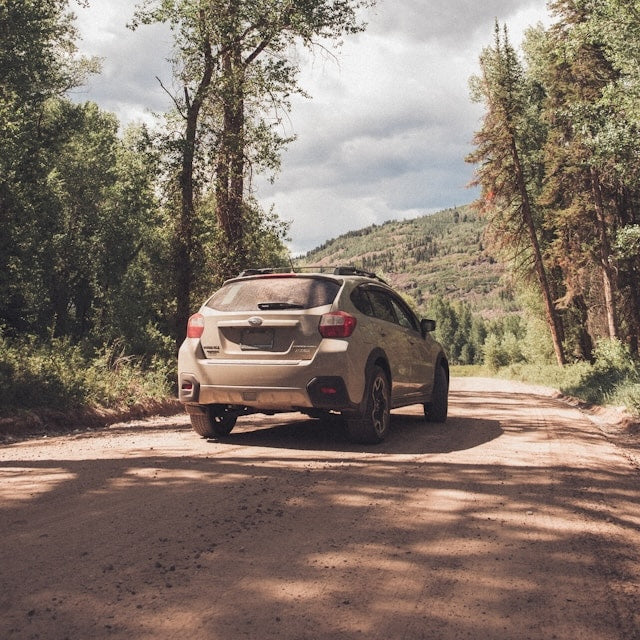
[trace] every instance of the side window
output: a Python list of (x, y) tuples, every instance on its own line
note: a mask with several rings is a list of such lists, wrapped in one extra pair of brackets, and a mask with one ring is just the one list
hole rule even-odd
[(397, 323), (395, 312), (389, 297), (385, 292), (376, 290), (370, 290), (368, 293), (371, 303), (373, 311), (373, 315), (377, 318), (393, 323)]
[(414, 315), (403, 305), (399, 303), (400, 302), (392, 298), (391, 302), (394, 307), (396, 315), (398, 319), (398, 324), (404, 327), (415, 331), (419, 331)]
[(419, 327), (414, 315), (406, 305), (400, 300), (394, 297), (386, 291), (366, 286), (360, 286), (352, 292), (351, 297), (353, 303), (357, 309), (366, 315), (399, 325), (410, 330), (419, 331)]
[(357, 309), (363, 313), (368, 316), (375, 316), (369, 297), (365, 288), (363, 287), (359, 287), (353, 291), (351, 295), (351, 299), (354, 305)]

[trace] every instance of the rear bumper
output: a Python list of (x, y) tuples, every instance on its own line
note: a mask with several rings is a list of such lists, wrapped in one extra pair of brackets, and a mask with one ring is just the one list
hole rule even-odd
[(332, 349), (330, 353), (319, 353), (312, 361), (280, 362), (227, 363), (195, 358), (192, 353), (181, 351), (178, 370), (179, 398), (183, 403), (193, 405), (222, 404), (249, 407), (257, 411), (283, 411), (315, 408), (328, 410), (347, 411), (356, 408), (364, 393), (364, 371), (357, 373), (346, 356), (346, 350), (342, 352)]
[(180, 398), (183, 402), (202, 404), (222, 404), (244, 406), (267, 410), (290, 409), (297, 407), (312, 407), (304, 389), (276, 387), (278, 388), (253, 387), (246, 386), (242, 387), (226, 386), (200, 385), (198, 397), (186, 399)]
[(349, 398), (344, 381), (341, 377), (327, 376), (312, 379), (305, 388), (289, 387), (245, 387), (204, 385), (199, 384), (193, 375), (183, 374), (180, 380), (179, 398), (183, 403), (200, 405), (213, 404), (221, 404), (251, 407), (257, 410), (294, 410), (312, 408), (343, 411), (352, 410), (357, 406)]

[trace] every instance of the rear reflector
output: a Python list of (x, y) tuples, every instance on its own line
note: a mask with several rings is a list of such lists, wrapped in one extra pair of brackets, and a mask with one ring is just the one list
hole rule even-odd
[(345, 338), (351, 336), (357, 324), (357, 319), (353, 316), (343, 311), (339, 311), (323, 315), (319, 324), (319, 331), (323, 338)]
[(321, 387), (320, 388), (320, 392), (325, 395), (334, 395), (338, 393), (338, 390), (334, 387), (329, 387), (323, 386)]
[(196, 313), (189, 318), (187, 326), (187, 338), (200, 338), (204, 331), (204, 318), (202, 314)]

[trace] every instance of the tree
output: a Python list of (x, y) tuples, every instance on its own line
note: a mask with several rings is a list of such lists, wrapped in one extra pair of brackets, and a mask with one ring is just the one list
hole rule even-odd
[(636, 310), (640, 304), (637, 286), (633, 285), (633, 265), (621, 259), (615, 250), (618, 231), (638, 222), (637, 214), (640, 179), (636, 140), (640, 131), (637, 108), (629, 96), (638, 95), (638, 49), (629, 37), (639, 31), (637, 3), (601, 2), (574, 2), (555, 0), (549, 6), (558, 20), (547, 30), (537, 29), (527, 37), (531, 73), (544, 89), (543, 118), (548, 124), (548, 138), (544, 146), (546, 179), (542, 202), (548, 210), (546, 226), (555, 230), (555, 240), (550, 250), (551, 257), (562, 270), (566, 288), (561, 304), (571, 308), (571, 316), (594, 335), (585, 341), (583, 331), (574, 332), (581, 336), (582, 350), (601, 336), (616, 338), (623, 331), (636, 344), (640, 329)]
[(484, 320), (480, 317), (473, 315), (469, 304), (464, 302), (452, 303), (442, 296), (434, 296), (429, 303), (428, 314), (436, 320), (436, 337), (445, 349), (449, 357), (450, 362), (454, 364), (474, 364), (481, 360), (483, 348), (487, 331)]
[(34, 235), (41, 238), (40, 254), (43, 266), (43, 282), (46, 288), (41, 300), (50, 302), (50, 309), (41, 303), (40, 321), (55, 337), (70, 336), (77, 340), (86, 335), (92, 325), (94, 299), (102, 276), (99, 270), (103, 253), (109, 250), (101, 235), (110, 227), (103, 210), (105, 195), (116, 181), (115, 170), (118, 122), (114, 116), (101, 112), (95, 104), (75, 105), (65, 100), (49, 101), (43, 124), (50, 133), (51, 142), (45, 150), (49, 172), (47, 178), (47, 201), (41, 212)]
[[(538, 51), (542, 53), (542, 59), (537, 65), (545, 87), (547, 118), (551, 123), (546, 151), (548, 170), (546, 201), (557, 212), (555, 225), (564, 231), (558, 236), (566, 235), (564, 228), (567, 222), (571, 228), (570, 233), (587, 228), (593, 231), (592, 238), (581, 237), (582, 246), (592, 246), (592, 255), (598, 262), (602, 277), (602, 287), (609, 337), (615, 337), (618, 333), (615, 300), (615, 284), (611, 258), (609, 231), (611, 226), (610, 213), (607, 203), (605, 166), (597, 161), (596, 141), (610, 115), (600, 100), (603, 88), (612, 76), (612, 70), (605, 58), (600, 44), (576, 26), (583, 24), (589, 11), (588, 6), (557, 0), (551, 4), (553, 12), (563, 17), (548, 30)], [(581, 294), (569, 268), (566, 275), (571, 279), (568, 289), (570, 296)], [(575, 250), (572, 258), (575, 262)]]
[(545, 314), (552, 338), (557, 361), (562, 366), (565, 362), (563, 343), (563, 329), (559, 315), (554, 305), (554, 298), (542, 251), (535, 199), (540, 183), (540, 167), (537, 163), (536, 144), (531, 145), (531, 137), (536, 137), (535, 126), (539, 121), (529, 115), (529, 96), (536, 96), (535, 88), (527, 83), (522, 65), (509, 41), (506, 26), (502, 34), (496, 22), (494, 47), (485, 49), (480, 59), (482, 76), (472, 79), (473, 98), (485, 104), (486, 110), (482, 127), (475, 136), (476, 151), (468, 156), (468, 161), (479, 164), (474, 183), (481, 186), (483, 196), (478, 205), (490, 218), (490, 222), (512, 248), (512, 260), (530, 260), (545, 304)]
[(357, 17), (357, 10), (371, 4), (371, 0), (260, 0), (146, 0), (139, 6), (134, 27), (141, 23), (168, 22), (175, 34), (176, 74), (182, 86), (181, 94), (172, 98), (183, 122), (179, 143), (180, 166), (178, 174), (180, 213), (175, 235), (177, 326), (176, 335), (180, 336), (190, 310), (194, 255), (198, 250), (194, 235), (199, 202), (210, 184), (214, 191), (217, 223), (225, 237), (227, 252), (219, 258), (218, 273), (222, 278), (234, 275), (245, 261), (244, 222), (246, 186), (249, 169), (277, 168), (280, 148), (288, 141), (277, 133), (278, 112), (289, 109), (289, 96), (301, 90), (297, 83), (297, 67), (288, 54), (296, 43), (309, 47), (321, 39), (337, 40), (343, 35), (360, 31), (363, 27)]
[(640, 354), (640, 291), (637, 285), (640, 268), (640, 251), (630, 252), (625, 251), (626, 239), (634, 235), (640, 220), (640, 164), (637, 159), (637, 141), (640, 134), (640, 3), (636, 0), (607, 0), (603, 2), (593, 2), (583, 29), (601, 44), (604, 55), (615, 73), (609, 75), (609, 81), (603, 89), (600, 102), (607, 106), (609, 115), (606, 125), (599, 133), (602, 147), (607, 151), (608, 165), (616, 176), (617, 187), (615, 197), (618, 228), (612, 234), (614, 264), (618, 274), (620, 328), (626, 334), (633, 353)]
[(67, 10), (68, 0), (4, 0), (0, 5), (0, 238), (0, 324), (4, 324), (9, 332), (25, 330), (35, 321), (34, 310), (37, 306), (41, 292), (37, 286), (48, 266), (42, 263), (40, 246), (42, 237), (36, 230), (46, 229), (48, 193), (47, 180), (49, 171), (45, 151), (53, 132), (47, 131), (44, 122), (48, 103), (80, 83), (87, 73), (97, 69), (95, 61), (75, 58), (73, 17)]
[(170, 354), (164, 337), (169, 335), (170, 288), (166, 285), (170, 280), (169, 254), (164, 226), (166, 222), (155, 191), (159, 174), (160, 159), (151, 136), (145, 126), (129, 126), (115, 142), (112, 155), (113, 165), (108, 169), (113, 181), (104, 189), (98, 209), (99, 224), (97, 228), (94, 243), (93, 307), (91, 336), (96, 344), (117, 342), (129, 353), (151, 356), (161, 353)]
[(166, 278), (158, 278), (158, 283), (149, 283), (150, 273), (160, 274), (165, 270), (146, 255), (159, 252), (150, 244), (155, 242), (161, 225), (154, 191), (157, 161), (146, 130), (127, 130), (122, 138), (118, 135), (119, 122), (112, 114), (101, 111), (95, 103), (75, 104), (60, 97), (46, 102), (41, 119), (41, 143), (39, 154), (43, 175), (39, 183), (19, 183), (32, 200), (33, 208), (28, 228), (22, 230), (25, 259), (15, 265), (23, 298), (14, 308), (21, 325), (8, 327), (46, 338), (67, 338), (97, 346), (116, 339), (133, 352), (143, 350), (148, 323), (162, 324), (157, 310), (163, 306), (157, 301)]

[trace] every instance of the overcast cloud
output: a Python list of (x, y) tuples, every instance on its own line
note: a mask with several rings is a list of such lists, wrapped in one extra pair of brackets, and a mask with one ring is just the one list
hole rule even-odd
[[(296, 98), (284, 134), (297, 136), (284, 155), (282, 169), (273, 185), (263, 179), (254, 180), (258, 195), (265, 208), (273, 204), (282, 219), (291, 221), (291, 250), (295, 253), (306, 251), (346, 231), (397, 218), (410, 218), (472, 201), (475, 193), (467, 188), (474, 168), (464, 162), (482, 111), (469, 100), (468, 79), (476, 70), (480, 50), (492, 42), (494, 19), (508, 25), (513, 43), (519, 44), (524, 30), (540, 21), (549, 22), (544, 0), (378, 0), (378, 6), (367, 15), (367, 32), (348, 39), (334, 58), (320, 52), (302, 53), (300, 83), (313, 99)], [(170, 33), (161, 26), (143, 26), (133, 33), (124, 26), (132, 17), (134, 3), (129, 0), (93, 0), (90, 9), (77, 9), (83, 52), (103, 57), (103, 72), (73, 96), (79, 100), (96, 100), (103, 108), (116, 113), (122, 122), (143, 121), (153, 124), (152, 112), (170, 109), (170, 102), (155, 77), (171, 85), (171, 69), (166, 60), (171, 50)]]

